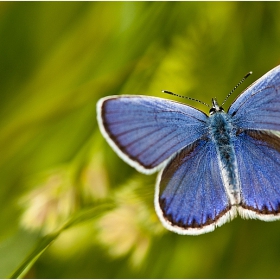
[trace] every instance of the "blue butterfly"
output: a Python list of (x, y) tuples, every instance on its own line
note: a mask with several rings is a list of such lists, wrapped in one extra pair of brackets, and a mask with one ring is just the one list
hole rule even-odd
[(239, 215), (244, 218), (250, 218), (271, 221), (280, 219), (280, 66), (277, 66), (262, 77), (245, 90), (232, 104), (227, 113), (218, 104), (213, 98), (209, 116), (199, 110), (181, 103), (160, 98), (143, 96), (111, 96), (100, 99), (97, 104), (97, 111), (99, 127), (106, 140), (122, 159), (140, 172), (148, 174), (160, 171), (157, 179), (154, 204), (157, 214), (162, 223), (166, 228), (179, 234), (197, 235), (211, 231)]

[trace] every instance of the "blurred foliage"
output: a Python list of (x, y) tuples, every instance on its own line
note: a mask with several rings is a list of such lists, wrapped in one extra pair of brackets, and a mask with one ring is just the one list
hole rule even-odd
[[(160, 92), (165, 89), (210, 103), (211, 97), (216, 97), (221, 101), (246, 73), (251, 70), (255, 73), (245, 82), (244, 88), (280, 62), (280, 4), (276, 2), (0, 2), (0, 96), (0, 200), (1, 204), (0, 221), (0, 278), (13, 277), (44, 278), (267, 278), (280, 278), (280, 222), (267, 223), (259, 221), (236, 219), (211, 233), (198, 236), (179, 236), (164, 229), (158, 220), (153, 205), (154, 186), (157, 175), (149, 176), (139, 174), (120, 159), (110, 148), (100, 134), (96, 120), (96, 103), (100, 97), (115, 94), (144, 94), (175, 99)], [(207, 112), (207, 108), (198, 103), (187, 101), (191, 105)], [(225, 107), (236, 97), (235, 92)]]

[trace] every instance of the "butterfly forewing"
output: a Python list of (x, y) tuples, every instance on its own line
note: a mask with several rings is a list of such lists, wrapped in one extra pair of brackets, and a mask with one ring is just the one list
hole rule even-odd
[(192, 143), (203, 136), (206, 132), (206, 121), (207, 117), (204, 113), (186, 105), (164, 99), (141, 96), (112, 96), (112, 97), (101, 99), (98, 104), (98, 119), (101, 130), (109, 143), (119, 154), (125, 160), (140, 171), (146, 173), (150, 173), (156, 171), (163, 162), (183, 147)]
[(276, 130), (280, 131), (280, 66), (277, 66), (262, 77), (244, 91), (234, 102), (230, 107), (228, 112), (233, 118), (234, 123), (241, 129), (264, 130)]

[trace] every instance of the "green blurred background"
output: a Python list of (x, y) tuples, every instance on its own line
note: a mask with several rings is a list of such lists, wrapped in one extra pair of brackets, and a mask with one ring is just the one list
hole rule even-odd
[[(211, 97), (217, 97), (220, 102), (248, 71), (254, 72), (223, 107), (227, 108), (235, 97), (252, 82), (280, 63), (280, 4), (276, 2), (24, 2), (0, 2), (0, 237), (0, 277), (61, 278), (280, 278), (280, 222), (265, 223), (260, 221), (236, 219), (211, 233), (198, 236), (180, 236), (165, 230), (158, 220), (153, 206), (154, 186), (157, 175), (147, 176), (140, 174), (121, 160), (111, 149), (100, 134), (96, 120), (96, 103), (100, 97), (116, 94), (141, 94), (177, 99), (160, 93), (165, 89), (210, 103)], [(192, 101), (186, 102), (207, 112), (208, 108)]]

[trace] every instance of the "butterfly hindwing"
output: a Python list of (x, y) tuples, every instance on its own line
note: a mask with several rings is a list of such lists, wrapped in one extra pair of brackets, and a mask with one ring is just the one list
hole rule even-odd
[(155, 201), (155, 205), (158, 215), (165, 227), (180, 234), (190, 234), (195, 235), (211, 231), (231, 219), (235, 217), (235, 207), (231, 206), (223, 184), (217, 158), (217, 153), (214, 144), (210, 141), (198, 140), (193, 144), (183, 149), (175, 156), (170, 161), (159, 175), (156, 188)]
[(238, 166), (240, 179), (242, 188), (241, 193), (241, 205), (238, 210), (241, 216), (247, 218), (254, 218), (269, 221), (280, 219), (280, 139), (273, 134), (267, 132), (251, 131), (247, 131), (238, 137), (235, 143), (235, 147)]
[(121, 157), (131, 165), (141, 172), (146, 173), (151, 173), (155, 171), (172, 155), (183, 147), (192, 143), (204, 135), (206, 128), (206, 122), (207, 116), (198, 110), (180, 103), (159, 98), (140, 96), (112, 96), (100, 100), (97, 105), (99, 126), (104, 136), (109, 143)]

